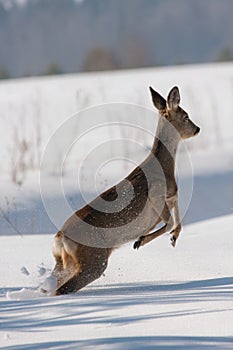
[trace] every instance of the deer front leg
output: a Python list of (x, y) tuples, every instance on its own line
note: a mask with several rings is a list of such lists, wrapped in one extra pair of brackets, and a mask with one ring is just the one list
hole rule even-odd
[(141, 236), (134, 244), (134, 249), (139, 249), (139, 247), (144, 245), (148, 243), (154, 239), (160, 236), (165, 233), (170, 231), (174, 226), (173, 219), (168, 208), (166, 204), (165, 204), (164, 208), (160, 217), (161, 221), (162, 221), (166, 224), (164, 226), (157, 230), (150, 233), (151, 234)]
[(175, 204), (173, 209), (174, 215), (173, 213), (174, 219), (174, 227), (172, 231), (170, 232), (172, 236), (171, 239), (171, 243), (173, 247), (175, 247), (177, 239), (178, 239), (180, 233), (182, 228), (180, 220), (179, 210), (178, 203), (178, 199), (176, 199)]

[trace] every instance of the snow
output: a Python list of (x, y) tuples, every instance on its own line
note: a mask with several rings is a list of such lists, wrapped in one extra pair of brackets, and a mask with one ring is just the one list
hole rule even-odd
[(22, 273), (28, 276), (30, 274), (27, 269), (27, 268), (23, 266), (20, 270), (21, 272)]
[[(0, 83), (0, 114), (1, 122), (0, 137), (1, 157), (0, 230), (1, 234), (9, 234), (54, 233), (70, 215), (69, 210), (65, 215), (61, 205), (64, 193), (69, 205), (73, 210), (79, 208), (102, 191), (126, 176), (132, 168), (145, 157), (152, 142), (157, 116), (150, 99), (148, 88), (149, 84), (166, 96), (172, 85), (180, 86), (182, 106), (189, 112), (190, 116), (202, 129), (197, 138), (187, 141), (186, 146), (182, 146), (178, 158), (178, 168), (181, 185), (181, 199), (184, 193), (184, 216), (187, 203), (191, 198), (190, 210), (185, 217), (185, 224), (232, 213), (233, 186), (230, 187), (233, 169), (233, 142), (232, 93), (233, 63), (157, 68), (152, 68), (114, 72), (90, 73), (63, 76), (20, 79)], [(84, 137), (82, 133), (87, 124), (98, 126), (104, 117), (96, 112), (105, 109), (116, 112), (108, 115), (109, 124), (102, 127), (89, 130)], [(50, 163), (40, 170), (40, 158), (48, 143), (52, 146)], [(70, 116), (74, 116), (71, 132), (67, 132), (55, 142), (51, 143), (57, 133), (66, 129)], [(41, 198), (41, 194), (52, 211), (58, 213), (51, 223)], [(58, 189), (59, 164), (65, 159), (63, 166), (62, 189)], [(20, 170), (20, 159), (24, 142), (29, 146), (24, 156), (23, 171)], [(120, 126), (119, 122), (135, 122), (134, 128)], [(186, 197), (186, 189), (191, 189), (193, 185), (195, 190), (192, 198)], [(74, 136), (83, 136), (75, 146), (70, 148)], [(17, 168), (17, 185), (12, 183), (12, 176)], [(213, 193), (218, 190), (218, 205), (214, 203)], [(124, 138), (128, 140), (127, 148), (121, 147)], [(44, 191), (41, 190), (41, 175), (45, 185)], [(77, 173), (80, 179), (82, 187), (77, 185)], [(201, 210), (201, 203), (205, 203), (205, 211)], [(16, 168), (11, 164), (19, 164)], [(101, 166), (96, 160), (102, 161)]]
[[(233, 215), (233, 145), (232, 92), (233, 64), (229, 63), (113, 72), (94, 73), (47, 78), (31, 78), (0, 83), (0, 115), (2, 126), (0, 130), (1, 163), (0, 228), (0, 310), (1, 314), (0, 333), (0, 347), (7, 349), (152, 349), (233, 349), (233, 279), (232, 275)], [(201, 134), (180, 148), (177, 161), (180, 203), (184, 226), (175, 250), (170, 244), (169, 235), (165, 235), (136, 251), (128, 244), (115, 251), (111, 256), (107, 270), (102, 277), (76, 294), (54, 297), (55, 281), (50, 275), (55, 262), (52, 253), (52, 240), (57, 228), (50, 220), (43, 205), (40, 184), (42, 173), (45, 186), (45, 202), (55, 209), (62, 224), (65, 216), (58, 209), (64, 194), (73, 210), (78, 208), (104, 189), (109, 187), (127, 174), (132, 167), (144, 157), (150, 147), (157, 116), (152, 108), (148, 92), (149, 84), (165, 95), (173, 85), (178, 85), (181, 91), (182, 105), (201, 128)], [(52, 157), (39, 172), (39, 159), (51, 136), (55, 135), (60, 126), (79, 110), (87, 108), (79, 117), (83, 129), (73, 124), (73, 130), (80, 134), (87, 125), (99, 125), (99, 115), (95, 114), (95, 120), (90, 117), (106, 103), (110, 112), (112, 107), (129, 111), (129, 122), (132, 114), (137, 116), (135, 130), (128, 126), (122, 133), (116, 124), (104, 126), (99, 133), (96, 127), (67, 155), (71, 134), (66, 132), (67, 138), (60, 138), (57, 144), (52, 144)], [(19, 185), (12, 184), (12, 161), (20, 161), (18, 150), (25, 140), (30, 147), (24, 160), (28, 167), (26, 171), (17, 173)], [(65, 153), (66, 159), (63, 177), (59, 177), (59, 162)], [(76, 179), (78, 171), (83, 180), (83, 188), (78, 187)], [(64, 193), (58, 194), (57, 179), (62, 182)], [(132, 142), (127, 149), (121, 146), (123, 138)], [(98, 157), (92, 153), (93, 147), (99, 147)], [(126, 163), (119, 159), (121, 155), (132, 160)], [(119, 121), (125, 120), (124, 114), (118, 113)], [(114, 162), (107, 162), (107, 158), (114, 158)], [(50, 291), (49, 295), (43, 293), (43, 289)], [(113, 139), (110, 147), (105, 144)], [(99, 105), (92, 110), (87, 107)], [(90, 151), (86, 160), (85, 153)], [(138, 147), (134, 149), (136, 139)]]
[[(41, 349), (45, 348), (58, 349), (133, 349), (148, 349), (156, 347), (167, 349), (173, 348), (182, 349), (224, 349), (231, 348), (233, 344), (233, 300), (232, 253), (233, 237), (232, 232), (233, 215), (185, 226), (175, 249), (170, 246), (168, 234), (137, 251), (132, 250), (132, 245), (127, 245), (115, 251), (112, 256), (105, 276), (76, 294), (58, 297), (47, 297), (35, 288), (40, 285), (41, 277), (36, 274), (38, 262), (42, 261), (45, 266), (52, 268), (54, 262), (51, 253), (51, 243), (52, 237), (48, 235), (18, 236), (1, 237), (0, 273), (1, 277), (1, 345), (9, 349)], [(36, 273), (25, 277), (18, 270), (22, 263)]]
[(41, 285), (40, 288), (41, 291), (46, 291), (47, 294), (47, 291), (49, 295), (55, 295), (55, 293), (57, 285), (57, 279), (53, 276), (51, 275), (50, 277), (49, 275)]
[[(176, 84), (180, 87), (182, 105), (189, 113), (193, 120), (202, 127), (202, 132), (196, 140), (192, 142), (192, 150), (213, 150), (232, 147), (232, 135), (233, 121), (231, 117), (232, 103), (232, 93), (233, 63), (224, 64), (209, 64), (159, 68), (152, 68), (111, 72), (91, 73), (53, 77), (28, 78), (1, 82), (0, 87), (0, 105), (1, 119), (5, 127), (0, 130), (0, 143), (2, 150), (1, 170), (9, 172), (11, 168), (11, 151), (15, 149), (16, 134), (19, 139), (23, 139), (30, 143), (30, 151), (34, 158), (35, 166), (37, 166), (38, 156), (43, 150), (52, 134), (72, 115), (86, 108), (109, 103), (132, 104), (147, 108), (154, 113), (148, 89), (150, 85), (166, 96), (170, 88)], [(54, 164), (57, 159), (62, 146), (66, 145), (67, 140), (60, 138), (60, 142), (54, 150)], [(142, 123), (153, 133), (154, 129), (150, 118), (141, 115)], [(79, 160), (84, 150), (80, 148), (74, 159)], [(90, 137), (85, 139), (85, 146), (91, 142)]]

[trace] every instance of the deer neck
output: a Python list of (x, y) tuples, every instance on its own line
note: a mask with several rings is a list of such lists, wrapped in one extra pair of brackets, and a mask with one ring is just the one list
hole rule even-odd
[(160, 117), (159, 120), (154, 143), (151, 152), (155, 155), (159, 162), (165, 174), (172, 176), (174, 175), (175, 167), (175, 160), (178, 146), (180, 139), (179, 135), (175, 128), (163, 117)]

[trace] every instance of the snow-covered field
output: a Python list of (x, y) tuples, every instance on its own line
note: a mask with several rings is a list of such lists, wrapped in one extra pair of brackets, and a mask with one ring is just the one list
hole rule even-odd
[[(233, 349), (233, 279), (232, 275), (233, 215), (233, 84), (233, 64), (191, 66), (150, 69), (46, 78), (28, 79), (0, 83), (0, 118), (2, 125), (0, 132), (1, 159), (0, 230), (0, 332), (0, 347), (8, 349), (170, 349)], [(106, 159), (118, 156), (116, 149), (123, 156), (137, 162), (143, 159), (152, 141), (152, 135), (143, 136), (138, 130), (144, 128), (153, 134), (156, 120), (151, 121), (154, 115), (148, 91), (149, 84), (165, 95), (173, 85), (178, 85), (181, 91), (182, 105), (201, 128), (201, 135), (187, 143), (189, 151), (181, 147), (178, 159), (178, 168), (180, 195), (180, 205), (184, 214), (191, 199), (184, 221), (185, 225), (181, 236), (175, 249), (171, 248), (168, 234), (135, 252), (130, 244), (123, 247), (113, 253), (105, 276), (76, 294), (62, 297), (45, 297), (36, 290), (50, 273), (54, 263), (51, 251), (52, 238), (57, 229), (50, 220), (43, 206), (39, 177), (45, 186), (45, 202), (56, 209), (58, 218), (63, 222), (64, 218), (59, 211), (61, 196), (57, 191), (58, 165), (69, 146), (69, 132), (55, 144), (50, 161), (40, 171), (39, 160), (46, 145), (57, 128), (73, 114), (82, 109), (96, 104), (115, 103), (127, 104), (124, 113), (138, 105), (137, 111), (144, 111), (143, 118), (136, 117), (136, 129), (116, 131), (116, 122), (113, 131), (111, 123), (99, 133), (95, 127), (67, 159), (62, 184), (66, 198), (73, 209), (77, 209), (98, 192), (116, 182), (130, 171), (132, 163), (105, 163)], [(145, 149), (138, 151), (122, 148), (117, 144), (113, 147), (112, 139), (126, 139), (137, 140)], [(82, 162), (88, 149), (99, 146), (104, 141), (110, 142), (103, 152)], [(88, 120), (88, 113), (78, 117), (72, 132), (81, 132), (80, 120), (83, 126)], [(80, 170), (85, 185), (82, 199), (75, 178)], [(99, 120), (97, 114), (91, 122), (98, 125)], [(96, 189), (90, 182), (95, 173)], [(106, 166), (98, 168), (98, 159)]]
[[(51, 268), (53, 264), (51, 253), (51, 235), (25, 236), (21, 238), (17, 236), (1, 237), (0, 271), (1, 275), (1, 345), (8, 349), (155, 349), (229, 349), (233, 347), (233, 281), (232, 272), (233, 258), (232, 254), (233, 238), (232, 232), (233, 216), (227, 216), (222, 218), (186, 226), (175, 250), (170, 246), (169, 237), (165, 236), (137, 251), (132, 250), (132, 245), (128, 245), (113, 253), (106, 274), (101, 279), (77, 294), (59, 297), (44, 297), (32, 290), (42, 282), (41, 267)], [(19, 271), (24, 266), (30, 274), (26, 275)]]

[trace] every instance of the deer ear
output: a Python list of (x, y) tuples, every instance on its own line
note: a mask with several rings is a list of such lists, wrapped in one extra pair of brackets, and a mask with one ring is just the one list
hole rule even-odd
[(167, 100), (167, 108), (170, 110), (174, 110), (178, 108), (180, 101), (180, 96), (178, 86), (177, 88), (176, 86), (172, 88), (168, 95)]
[(151, 94), (153, 103), (156, 108), (160, 111), (160, 110), (164, 110), (166, 107), (166, 100), (157, 92), (151, 87), (149, 87)]

